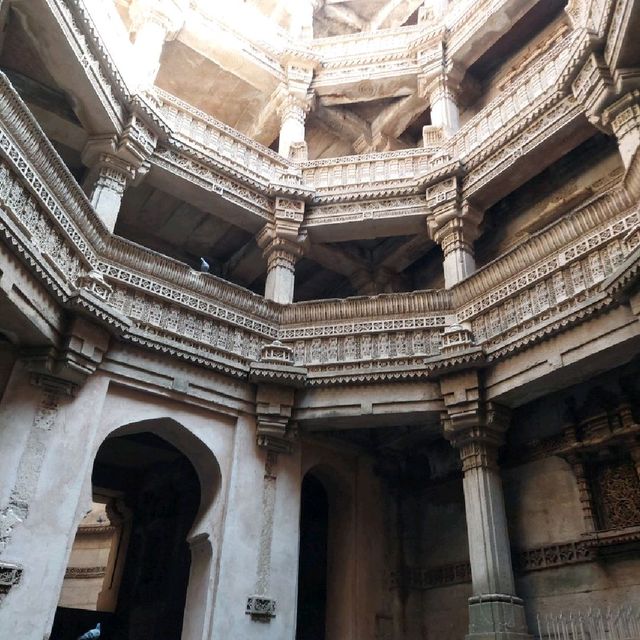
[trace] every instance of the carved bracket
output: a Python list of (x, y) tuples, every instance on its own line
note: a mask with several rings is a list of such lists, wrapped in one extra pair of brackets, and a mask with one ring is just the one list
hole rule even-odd
[(276, 600), (264, 596), (254, 595), (248, 598), (245, 612), (247, 615), (251, 615), (252, 619), (259, 621), (268, 622), (276, 616)]

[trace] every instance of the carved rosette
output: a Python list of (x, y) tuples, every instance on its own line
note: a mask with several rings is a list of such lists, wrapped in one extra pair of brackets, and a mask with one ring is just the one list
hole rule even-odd
[(19, 584), (22, 574), (22, 568), (16, 565), (0, 562), (0, 605), (2, 601), (12, 588)]
[(255, 595), (248, 598), (245, 613), (254, 619), (268, 621), (276, 615), (276, 600), (263, 596)]

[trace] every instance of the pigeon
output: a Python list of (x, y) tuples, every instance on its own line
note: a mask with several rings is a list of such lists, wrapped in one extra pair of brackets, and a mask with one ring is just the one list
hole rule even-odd
[(78, 640), (91, 640), (96, 639), (101, 637), (101, 623), (97, 623), (95, 628), (88, 631), (79, 637)]
[(209, 263), (202, 257), (200, 259), (200, 271), (204, 273), (209, 273), (210, 267)]

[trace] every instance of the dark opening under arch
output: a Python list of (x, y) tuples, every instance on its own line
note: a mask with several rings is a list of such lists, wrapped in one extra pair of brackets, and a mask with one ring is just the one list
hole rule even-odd
[(327, 583), (329, 519), (329, 502), (327, 492), (321, 481), (310, 472), (303, 479), (301, 495), (300, 538), (296, 640), (325, 640), (326, 634)]
[(180, 640), (189, 578), (191, 554), (187, 539), (200, 505), (200, 484), (195, 470), (188, 458), (165, 439), (149, 432), (108, 437), (97, 452), (92, 473), (93, 497), (92, 510), (79, 526), (50, 640), (75, 640), (81, 634), (101, 623), (103, 640), (158, 640)]

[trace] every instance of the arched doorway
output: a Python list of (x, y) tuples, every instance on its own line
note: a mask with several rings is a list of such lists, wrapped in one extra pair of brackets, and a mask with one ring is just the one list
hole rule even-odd
[(326, 640), (327, 580), (328, 562), (329, 512), (329, 502), (327, 493), (321, 481), (312, 473), (308, 473), (303, 480), (301, 495), (298, 595), (296, 640)]
[(187, 539), (200, 505), (200, 484), (196, 471), (187, 457), (166, 440), (147, 431), (109, 437), (98, 450), (93, 467), (91, 509), (80, 524), (74, 543), (50, 640), (72, 640), (101, 622), (101, 640), (157, 640), (180, 640), (190, 571), (191, 554)]

